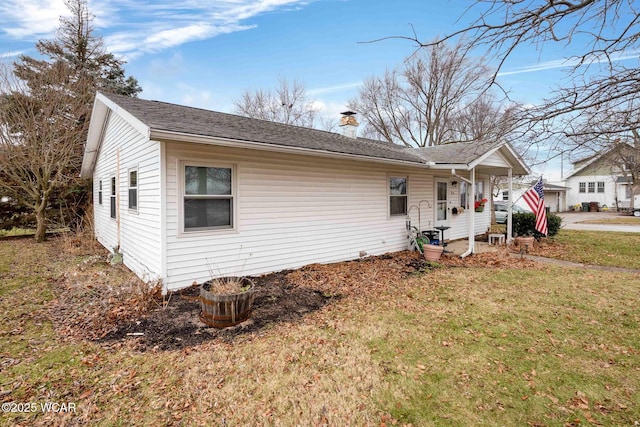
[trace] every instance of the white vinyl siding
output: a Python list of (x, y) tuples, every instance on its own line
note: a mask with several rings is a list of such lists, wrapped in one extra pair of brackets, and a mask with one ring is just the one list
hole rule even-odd
[(609, 208), (615, 207), (617, 202), (623, 206), (629, 202), (624, 186), (616, 183), (616, 177), (609, 175), (575, 175), (568, 178), (563, 184), (570, 189), (566, 192), (566, 204), (568, 208), (585, 203), (597, 202), (602, 206), (606, 204)]
[[(406, 249), (405, 215), (388, 217), (388, 176), (408, 176), (411, 183), (410, 197), (414, 187), (424, 189), (429, 184), (403, 170), (378, 164), (273, 153), (191, 144), (167, 144), (167, 282), (170, 290), (209, 279), (212, 270), (218, 275), (249, 275), (300, 267), (307, 264), (333, 262), (357, 258), (362, 250), (371, 255)], [(182, 164), (211, 158), (211, 165), (236, 164), (237, 187), (235, 202), (237, 223), (234, 230), (211, 230), (191, 234), (181, 231), (180, 205), (183, 196), (178, 177)], [(423, 216), (427, 222), (428, 213), (424, 211)], [(431, 197), (425, 192), (424, 197)]]
[[(142, 278), (149, 281), (161, 278), (162, 267), (160, 214), (161, 210), (160, 155), (160, 144), (147, 138), (125, 121), (116, 113), (111, 113), (107, 121), (94, 172), (94, 186), (99, 190), (99, 180), (95, 177), (107, 177), (108, 194), (111, 200), (111, 176), (116, 182), (114, 200), (117, 204), (115, 218), (111, 218), (110, 203), (94, 204), (94, 220), (96, 237), (109, 251), (117, 247), (123, 255), (124, 264)], [(136, 171), (135, 191), (137, 210), (129, 209), (131, 184), (129, 175), (132, 170)]]

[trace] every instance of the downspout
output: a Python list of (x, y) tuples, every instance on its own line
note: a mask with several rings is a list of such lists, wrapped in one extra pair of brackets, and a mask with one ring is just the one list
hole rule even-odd
[(115, 182), (116, 186), (116, 215), (117, 237), (117, 252), (121, 252), (121, 233), (120, 202), (120, 151), (119, 147), (116, 151), (116, 178)]
[(513, 239), (512, 232), (512, 216), (513, 196), (512, 173), (512, 168), (508, 168), (508, 198), (507, 221), (507, 237), (506, 241), (507, 245), (511, 243)]
[[(475, 228), (474, 230), (475, 222), (475, 209), (471, 208), (468, 209), (469, 213), (468, 238), (469, 246), (467, 251), (460, 255), (461, 258), (464, 258), (474, 253), (475, 239)], [(470, 193), (475, 194), (475, 166), (470, 172), (471, 182), (470, 180), (471, 186)]]

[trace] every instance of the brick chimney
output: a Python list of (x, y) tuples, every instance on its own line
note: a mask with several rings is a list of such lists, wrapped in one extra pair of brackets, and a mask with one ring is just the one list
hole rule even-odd
[(342, 135), (352, 138), (356, 138), (357, 128), (359, 124), (354, 117), (356, 113), (351, 111), (346, 111), (341, 113), (342, 115), (339, 126), (342, 128)]

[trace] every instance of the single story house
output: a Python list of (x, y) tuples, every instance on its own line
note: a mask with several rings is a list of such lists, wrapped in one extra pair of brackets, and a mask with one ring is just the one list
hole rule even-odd
[(490, 208), (476, 213), (473, 208), (474, 199), (490, 198), (490, 175), (515, 176), (529, 174), (528, 168), (509, 144), (503, 142), (461, 143), (418, 149), (356, 137), (354, 117), (346, 116), (342, 119), (343, 134), (310, 129), (155, 101), (98, 93), (95, 99), (80, 175), (93, 179), (94, 223), (96, 238), (108, 249), (121, 252), (124, 264), (145, 281), (161, 281), (164, 292), (203, 282), (214, 276), (255, 275), (317, 263), (335, 262), (407, 249), (408, 243), (407, 222), (426, 230), (439, 226), (451, 227), (444, 233), (447, 239), (469, 238), (469, 253), (473, 252), (475, 235), (487, 231), (490, 221)]

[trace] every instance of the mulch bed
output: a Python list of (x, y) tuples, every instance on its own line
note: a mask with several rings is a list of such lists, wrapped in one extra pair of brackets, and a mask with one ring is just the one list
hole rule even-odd
[[(337, 300), (375, 292), (392, 287), (395, 282), (405, 279), (410, 274), (427, 269), (431, 266), (416, 253), (406, 251), (333, 264), (313, 264), (297, 270), (279, 272), (252, 278), (255, 283), (255, 296), (251, 318), (242, 324), (226, 329), (209, 328), (199, 320), (199, 287), (193, 286), (162, 298), (157, 289), (148, 291), (140, 281), (122, 266), (113, 267), (98, 256), (57, 279), (54, 287), (58, 298), (49, 307), (50, 317), (62, 339), (86, 339), (110, 346), (126, 345), (141, 351), (182, 349), (213, 340), (230, 343), (240, 336), (258, 334), (268, 326), (283, 322), (293, 322)], [(506, 253), (481, 254), (463, 259), (447, 256), (442, 258), (440, 265), (453, 267), (530, 268), (536, 264), (531, 261), (511, 256)]]

